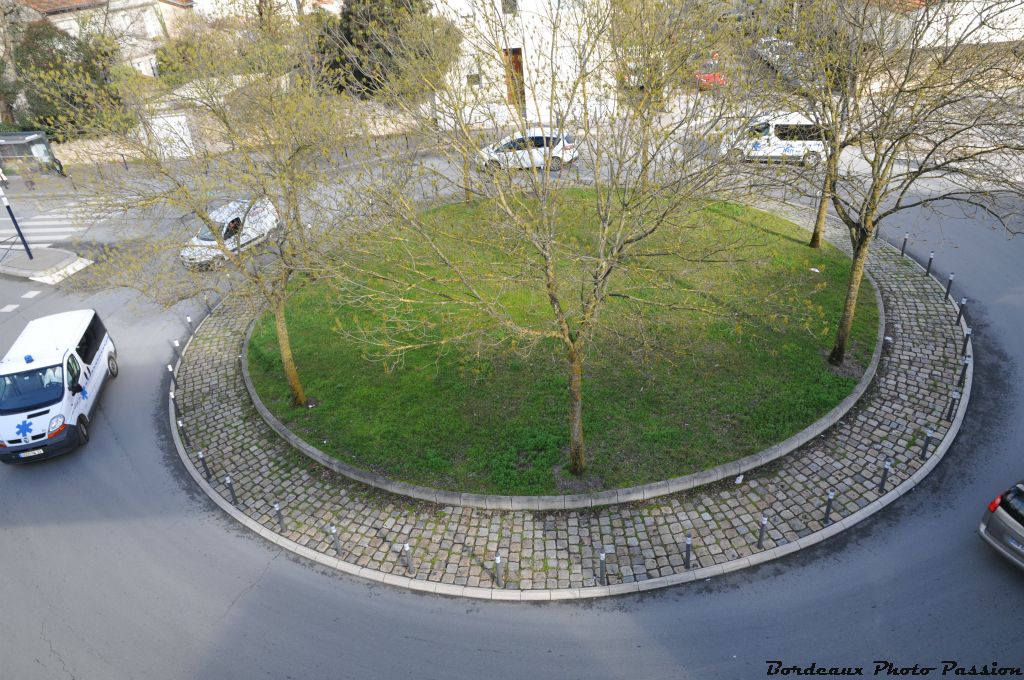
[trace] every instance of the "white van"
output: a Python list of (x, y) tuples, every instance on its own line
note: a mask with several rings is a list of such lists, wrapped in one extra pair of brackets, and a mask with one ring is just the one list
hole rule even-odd
[(797, 113), (785, 113), (762, 116), (752, 122), (726, 151), (731, 158), (738, 161), (784, 161), (799, 162), (808, 166), (816, 165), (824, 156), (825, 150), (820, 127), (804, 115)]
[(44, 459), (65, 453), (88, 441), (90, 419), (107, 376), (116, 377), (118, 373), (116, 349), (99, 316), (94, 310), (78, 310), (43, 317), (30, 322), (0, 362), (0, 463), (18, 463)]

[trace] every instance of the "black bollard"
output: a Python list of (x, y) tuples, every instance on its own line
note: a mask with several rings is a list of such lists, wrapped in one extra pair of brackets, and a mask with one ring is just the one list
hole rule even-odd
[(186, 316), (186, 321), (189, 328), (190, 336), (194, 331), (191, 316), (187, 315)]
[(690, 569), (691, 561), (692, 539), (691, 535), (687, 535), (685, 539), (684, 568), (688, 570)]
[(175, 355), (175, 356), (179, 361), (181, 358), (181, 353), (179, 340), (173, 339), (171, 342)]
[(926, 276), (930, 275), (931, 270), (934, 258), (934, 251), (930, 251), (929, 257), (927, 265), (925, 274)]
[(885, 488), (888, 475), (891, 468), (892, 460), (891, 458), (886, 458), (884, 464), (883, 463), (882, 475), (877, 489), (879, 493), (885, 493)]
[(763, 549), (763, 542), (767, 524), (769, 519), (764, 515), (761, 516), (760, 526), (757, 544), (758, 549)]
[(961, 352), (962, 356), (966, 355), (968, 345), (972, 336), (972, 328), (967, 328), (965, 332), (964, 340), (962, 346)]
[(606, 556), (605, 552), (601, 552), (599, 556), (599, 582), (603, 585), (608, 585), (607, 581), (606, 562)]
[(827, 496), (827, 500), (824, 513), (823, 521), (823, 525), (827, 525), (831, 523), (830, 516), (833, 506), (835, 494), (834, 490), (829, 490)]
[(946, 288), (944, 294), (944, 299), (949, 299), (950, 295), (951, 288), (955, 277), (955, 275), (952, 271), (949, 275)]
[(192, 448), (190, 438), (184, 428), (183, 421), (179, 419), (176, 422), (182, 440), (185, 445), (186, 449)]
[(340, 557), (341, 554), (340, 541), (336, 526), (332, 523), (329, 528), (329, 533), (331, 534), (332, 538), (333, 545), (336, 555)]
[(946, 420), (952, 421), (954, 413), (956, 409), (958, 403), (961, 397), (961, 392), (954, 390), (951, 397), (950, 404)]
[(963, 387), (968, 369), (971, 362), (971, 356), (969, 355), (962, 358), (962, 368), (957, 385), (959, 387)]
[(900, 254), (901, 254), (901, 257), (905, 256), (905, 252), (907, 244), (909, 237), (909, 233), (906, 233), (902, 243)]
[(207, 481), (209, 482), (212, 476), (205, 456), (202, 450), (197, 453), (198, 459), (202, 466), (204, 471), (204, 475)]
[(967, 302), (967, 297), (962, 297), (959, 306), (958, 315), (955, 320), (954, 325), (959, 325), (964, 316), (965, 311)]
[(504, 588), (503, 569), (500, 554), (496, 553), (495, 560), (496, 587), (500, 589)]
[(207, 311), (207, 316), (208, 316), (213, 313), (212, 312), (212, 308), (207, 298), (205, 296), (203, 299), (204, 305)]
[(929, 429), (926, 433), (923, 443), (920, 456), (922, 460), (926, 460), (928, 456), (928, 452), (935, 432)]
[(224, 482), (227, 487), (229, 491), (231, 496), (232, 504), (237, 506), (238, 504), (237, 496), (235, 491), (234, 484), (230, 477), (230, 475), (226, 475)]
[(276, 516), (280, 531), (282, 534), (286, 532), (286, 527), (282, 511), (279, 502), (274, 502), (273, 506)]
[(173, 414), (176, 419), (181, 413), (179, 406), (176, 401), (175, 393), (172, 389), (169, 393), (169, 399), (171, 404), (173, 408)]
[(176, 387), (176, 381), (174, 373), (174, 369), (172, 365), (168, 364), (167, 366), (167, 370), (170, 376), (171, 384), (171, 388), (170, 386), (171, 391), (175, 391)]
[(407, 542), (403, 545), (402, 554), (404, 559), (406, 570), (407, 575), (413, 573), (412, 564), (412, 559), (411, 555), (410, 546)]

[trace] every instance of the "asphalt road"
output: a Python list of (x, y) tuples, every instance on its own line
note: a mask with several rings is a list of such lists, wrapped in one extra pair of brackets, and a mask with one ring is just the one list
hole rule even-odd
[(656, 593), (592, 602), (523, 605), (479, 602), (412, 594), (329, 573), (283, 553), (228, 521), (190, 482), (173, 452), (167, 428), (165, 363), (172, 357), (168, 339), (184, 332), (184, 310), (159, 311), (124, 291), (84, 297), (26, 282), (0, 279), (0, 305), (14, 301), (20, 307), (0, 317), (0, 346), (7, 347), (28, 318), (88, 305), (99, 309), (118, 345), (121, 373), (105, 392), (89, 445), (69, 456), (30, 466), (0, 468), (0, 679), (232, 678), (764, 678), (768, 659), (794, 665), (862, 666), (870, 676), (877, 660), (939, 667), (942, 660), (1024, 667), (1024, 632), (1020, 623), (1024, 575), (1002, 561), (973, 533), (985, 504), (1012, 481), (1024, 477), (1024, 345), (1024, 240), (1008, 239), (983, 221), (916, 215), (883, 229), (897, 240), (911, 230), (913, 254), (936, 250), (936, 272), (956, 271), (955, 295), (967, 295), (976, 342), (975, 387), (964, 428), (948, 456), (924, 484), (869, 521), (818, 547), (752, 570)]

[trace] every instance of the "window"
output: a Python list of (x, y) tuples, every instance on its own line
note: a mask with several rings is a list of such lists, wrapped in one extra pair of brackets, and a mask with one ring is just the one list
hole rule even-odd
[(538, 149), (543, 149), (548, 146), (549, 146), (547, 138), (543, 136), (538, 136), (530, 138), (530, 142), (531, 148)]
[(751, 126), (748, 130), (748, 137), (759, 138), (767, 136), (770, 127), (768, 123), (763, 123), (757, 125)]
[(466, 76), (466, 86), (474, 88), (479, 88), (481, 85), (481, 73), (474, 73)]
[(525, 138), (518, 138), (507, 143), (500, 148), (500, 151), (507, 152), (525, 150), (527, 147)]
[(793, 125), (777, 125), (775, 128), (775, 134), (780, 140), (787, 141), (821, 141), (821, 132), (817, 126), (809, 124), (795, 124)]
[(97, 314), (94, 314), (92, 320), (79, 342), (75, 351), (85, 364), (91, 365), (95, 356), (106, 333), (105, 329)]
[(79, 383), (79, 379), (81, 372), (80, 365), (74, 356), (69, 356), (67, 364), (67, 383), (69, 388), (71, 388)]
[(238, 237), (241, 231), (242, 222), (240, 218), (236, 217), (227, 223), (224, 233), (224, 240), (226, 241), (232, 238)]
[(1022, 524), (1024, 524), (1024, 493), (1019, 486), (1015, 486), (1006, 492), (1002, 497), (1001, 507), (1015, 519)]
[(505, 14), (516, 14), (518, 10), (518, 0), (502, 0), (502, 12)]

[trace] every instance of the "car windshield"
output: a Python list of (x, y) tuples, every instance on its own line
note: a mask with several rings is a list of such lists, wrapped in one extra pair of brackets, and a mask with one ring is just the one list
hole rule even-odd
[(60, 364), (13, 374), (0, 376), (0, 414), (9, 415), (47, 406), (60, 400), (64, 392), (63, 370)]
[(207, 242), (215, 242), (216, 239), (213, 233), (210, 229), (209, 226), (204, 224), (197, 235), (197, 237), (200, 241)]

